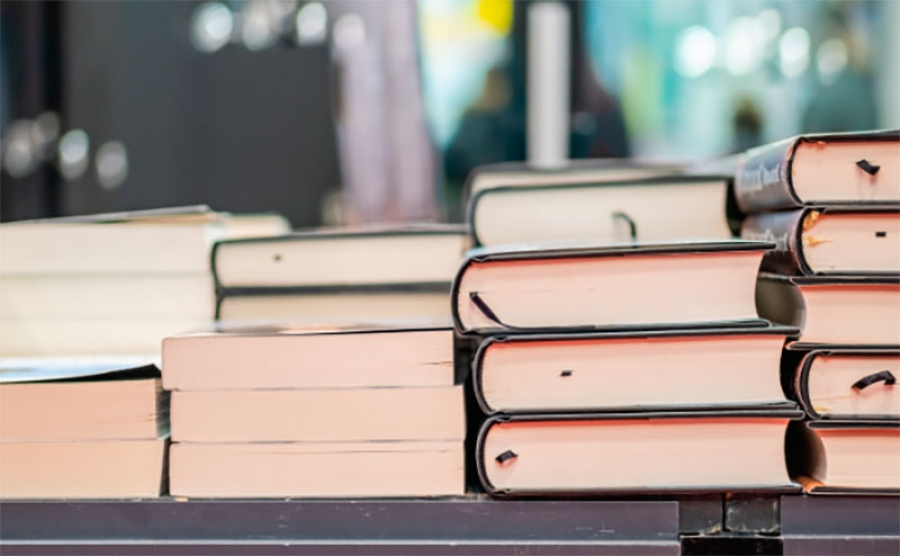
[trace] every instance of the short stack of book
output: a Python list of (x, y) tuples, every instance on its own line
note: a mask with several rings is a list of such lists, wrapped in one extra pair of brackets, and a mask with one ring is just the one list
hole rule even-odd
[(282, 217), (262, 215), (246, 219), (212, 211), (201, 206), (10, 223), (0, 225), (0, 357), (24, 357), (111, 356), (145, 354), (158, 361), (161, 340), (166, 336), (208, 324), (213, 319), (215, 298), (209, 260), (212, 242), (229, 237), (283, 231), (286, 224)]
[(218, 299), (216, 315), (222, 321), (282, 320), (301, 319), (325, 321), (344, 320), (427, 319), (448, 320), (450, 282), (466, 248), (466, 235), (462, 227), (450, 225), (416, 225), (418, 226), (320, 230), (273, 237), (218, 242), (213, 251), (213, 267)]
[(454, 337), (450, 326), (311, 326), (281, 325), (246, 328), (226, 328), (165, 339), (163, 347), (163, 385), (171, 394), (170, 494), (185, 497), (380, 497), (461, 495), (465, 492), (464, 465), (465, 414), (462, 387), (455, 384), (453, 359)]
[(778, 247), (765, 256), (757, 290), (760, 313), (772, 320), (801, 327), (798, 339), (785, 347), (783, 364), (785, 388), (803, 405), (809, 419), (791, 428), (787, 448), (792, 473), (809, 493), (900, 493), (900, 396), (895, 385), (900, 369), (900, 131), (799, 137), (748, 152), (735, 177), (736, 200), (742, 211), (749, 214), (742, 227), (743, 238), (774, 241)]
[(84, 364), (77, 366), (33, 366), (23, 369), (5, 369), (0, 376), (0, 499), (31, 498), (136, 498), (157, 497), (164, 489), (166, 440), (168, 436), (167, 396), (161, 391), (159, 370), (153, 365), (110, 372), (105, 365)]
[(744, 490), (796, 491), (787, 474), (784, 452), (784, 434), (789, 421), (802, 415), (784, 395), (779, 382), (780, 353), (786, 337), (797, 331), (758, 319), (754, 301), (754, 287), (759, 264), (769, 244), (736, 240), (652, 245), (484, 248), (472, 251), (457, 275), (453, 290), (454, 320), (459, 333), (486, 337), (476, 356), (472, 381), (482, 410), (492, 415), (481, 427), (475, 454), (481, 484), (496, 496), (581, 495), (606, 493)]

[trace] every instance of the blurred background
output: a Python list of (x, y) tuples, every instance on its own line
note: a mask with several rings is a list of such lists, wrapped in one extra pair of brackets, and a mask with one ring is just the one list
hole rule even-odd
[[(292, 0), (49, 2), (3, 0), (0, 7), (0, 221), (204, 203), (224, 212), (281, 212), (297, 227), (360, 222), (460, 219), (460, 190), (468, 171), (482, 163), (525, 160), (528, 3), (505, 0), (420, 0), (300, 2)], [(570, 12), (568, 76), (571, 157), (627, 157), (671, 161), (704, 160), (800, 133), (900, 127), (900, 2), (892, 0), (717, 1), (713, 0), (592, 0), (564, 3)]]

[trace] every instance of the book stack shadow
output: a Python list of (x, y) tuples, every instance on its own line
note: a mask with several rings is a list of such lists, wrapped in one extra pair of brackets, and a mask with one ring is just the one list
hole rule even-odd
[(473, 449), (479, 481), (486, 491), (496, 497), (576, 496), (720, 492), (790, 492), (800, 490), (787, 473), (784, 450), (787, 423), (803, 416), (794, 402), (787, 399), (778, 380), (782, 345), (798, 330), (759, 319), (754, 300), (754, 286), (761, 259), (771, 244), (737, 240), (719, 241), (601, 246), (588, 244), (548, 247), (496, 247), (471, 250), (457, 275), (452, 292), (454, 324), (460, 334), (475, 338), (479, 345), (473, 358), (471, 388), (484, 417)]
[(883, 133), (803, 137), (748, 153), (735, 181), (738, 205), (748, 215), (741, 230), (743, 238), (775, 241), (777, 247), (765, 255), (756, 291), (760, 314), (777, 322), (799, 327), (800, 333), (784, 346), (782, 366), (783, 389), (804, 408), (806, 419), (791, 426), (785, 447), (792, 476), (811, 494), (900, 494), (900, 395), (895, 384), (900, 372), (900, 209), (895, 192), (900, 186), (900, 133)]

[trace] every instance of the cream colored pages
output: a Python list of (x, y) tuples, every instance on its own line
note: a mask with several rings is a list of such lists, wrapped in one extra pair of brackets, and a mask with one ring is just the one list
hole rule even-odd
[[(804, 142), (795, 151), (792, 164), (792, 178), (795, 190), (802, 200), (819, 202), (836, 201), (894, 201), (900, 198), (900, 141), (866, 141), (862, 142)], [(875, 174), (869, 174), (856, 164), (865, 159), (870, 165), (880, 167)]]

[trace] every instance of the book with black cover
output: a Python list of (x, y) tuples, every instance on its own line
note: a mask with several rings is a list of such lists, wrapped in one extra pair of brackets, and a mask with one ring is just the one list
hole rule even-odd
[(876, 495), (895, 496), (900, 495), (900, 421), (870, 420), (866, 421), (815, 420), (791, 423), (785, 444), (787, 459), (792, 478), (799, 482), (807, 494)]
[(511, 335), (490, 337), (480, 344), (473, 363), (474, 390), (479, 405), (484, 413), (608, 412), (651, 411), (685, 409), (693, 411), (751, 408), (794, 408), (796, 404), (786, 399), (779, 383), (779, 363), (785, 339), (797, 333), (795, 328), (771, 325), (757, 328), (694, 328), (596, 333)]
[(613, 327), (638, 329), (692, 326), (716, 326), (726, 323), (760, 326), (753, 298), (753, 290), (762, 256), (772, 243), (733, 241), (600, 246), (595, 244), (557, 244), (553, 246), (511, 246), (504, 248), (482, 248), (471, 251), (458, 272), (451, 293), (453, 318), (458, 331), (464, 334), (502, 332), (540, 332), (558, 330), (589, 331)]
[(785, 382), (788, 390), (806, 412), (811, 419), (856, 420), (900, 420), (900, 390), (894, 386), (900, 373), (900, 349), (821, 347), (810, 351), (798, 350), (791, 345), (785, 353), (784, 364)]
[(658, 412), (599, 414), (497, 415), (485, 421), (477, 441), (476, 456), (480, 480), (487, 492), (497, 497), (586, 496), (602, 494), (641, 494), (683, 492), (794, 492), (800, 488), (789, 479), (784, 458), (784, 434), (789, 421), (803, 416), (799, 410), (759, 411), (726, 411), (715, 412)]
[(730, 176), (674, 176), (608, 181), (551, 183), (545, 184), (517, 183), (479, 189), (470, 199), (467, 218), (475, 244), (488, 246), (515, 243), (555, 241), (591, 241), (595, 242), (636, 241), (668, 241), (676, 239), (700, 239), (716, 240), (732, 238), (727, 212)]
[(741, 232), (742, 239), (773, 242), (777, 246), (765, 254), (762, 270), (790, 275), (897, 275), (900, 270), (900, 207), (844, 207), (807, 207), (795, 210), (752, 215), (744, 220)]
[(900, 200), (900, 131), (895, 130), (865, 132), (813, 134), (796, 137), (756, 148), (746, 152), (737, 170), (734, 183), (737, 204), (744, 213), (755, 213), (813, 205), (842, 204), (884, 204), (897, 206)]

